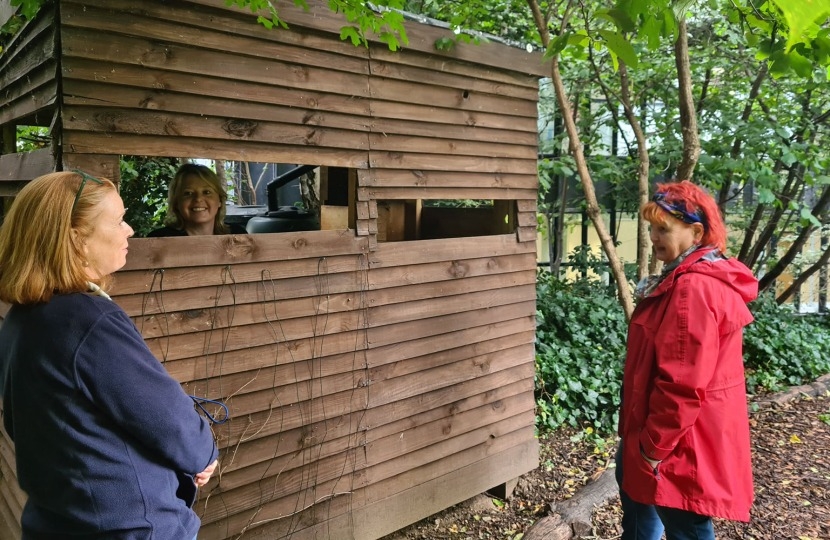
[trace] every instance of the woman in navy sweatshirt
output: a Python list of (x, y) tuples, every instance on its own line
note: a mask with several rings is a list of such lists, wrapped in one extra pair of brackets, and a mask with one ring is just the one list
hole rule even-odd
[(15, 444), (18, 482), (28, 496), (21, 518), (24, 539), (130, 539), (189, 540), (195, 538), (201, 522), (191, 508), (198, 486), (205, 485), (216, 467), (217, 450), (209, 424), (194, 409), (193, 402), (151, 353), (129, 316), (105, 294), (110, 275), (125, 265), (131, 228), (124, 220), (124, 206), (113, 183), (81, 172), (59, 172), (36, 178), (20, 191), (0, 229), (0, 300), (12, 305), (0, 329), (0, 389), (3, 395), (3, 424)]

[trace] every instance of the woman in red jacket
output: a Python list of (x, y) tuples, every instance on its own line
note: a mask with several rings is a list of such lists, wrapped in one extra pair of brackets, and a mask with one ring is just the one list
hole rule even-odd
[(697, 185), (687, 181), (660, 185), (654, 197), (640, 212), (651, 225), (650, 234), (656, 257), (665, 264), (661, 273), (644, 279), (634, 292), (639, 302), (630, 321), (619, 429), (621, 441), (617, 456), (617, 477), (623, 509), (623, 540), (659, 540), (665, 527), (667, 540), (714, 539), (712, 516), (748, 522), (753, 496), (749, 432), (742, 352), (742, 329), (753, 320), (746, 304), (757, 297), (757, 280), (743, 264), (725, 256), (726, 230), (715, 201)]

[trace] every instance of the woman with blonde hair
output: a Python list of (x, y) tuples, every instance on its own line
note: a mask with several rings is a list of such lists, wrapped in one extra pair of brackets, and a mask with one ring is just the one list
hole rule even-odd
[(75, 171), (53, 173), (34, 179), (18, 193), (0, 229), (0, 300), (12, 305), (0, 327), (0, 390), (3, 398), (3, 423), (16, 448), (17, 481), (28, 497), (20, 519), (24, 538), (38, 539), (57, 538), (95, 539), (195, 538), (201, 522), (191, 508), (198, 486), (206, 484), (216, 466), (217, 451), (209, 424), (194, 409), (193, 402), (151, 353), (131, 319), (105, 292), (111, 275), (125, 265), (132, 229), (124, 220), (124, 205), (113, 182)]
[(726, 229), (714, 199), (699, 186), (685, 181), (659, 185), (653, 199), (640, 210), (643, 217), (649, 222), (655, 257), (665, 264), (661, 273), (644, 279), (635, 290), (637, 305), (630, 321), (619, 426), (621, 441), (615, 464), (623, 511), (623, 540), (659, 540), (665, 530), (667, 540), (714, 540), (712, 516), (748, 522), (753, 498), (749, 429), (742, 351), (742, 329), (753, 320), (747, 304), (757, 297), (758, 282), (745, 265), (725, 255)]
[(170, 184), (168, 192), (168, 208), (164, 226), (149, 233), (147, 237), (191, 236), (204, 235), (245, 234), (247, 230), (236, 224), (228, 225), (224, 223), (226, 213), (227, 193), (216, 173), (205, 165), (186, 163), (179, 167)]

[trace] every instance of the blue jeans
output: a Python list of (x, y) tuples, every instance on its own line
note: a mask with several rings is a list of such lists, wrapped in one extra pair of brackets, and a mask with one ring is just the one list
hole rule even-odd
[(615, 476), (618, 484), (623, 514), (621, 526), (623, 530), (621, 540), (659, 540), (665, 530), (667, 540), (715, 540), (712, 518), (692, 512), (678, 509), (639, 503), (629, 498), (622, 488), (623, 469), (622, 464), (622, 444), (617, 448)]

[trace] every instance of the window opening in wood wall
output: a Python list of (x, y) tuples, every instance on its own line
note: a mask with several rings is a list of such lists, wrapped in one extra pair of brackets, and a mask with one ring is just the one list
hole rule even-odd
[(378, 202), (378, 242), (384, 242), (497, 235), (511, 233), (515, 230), (516, 218), (516, 201), (508, 200), (477, 201), (459, 200), (382, 200)]
[(167, 190), (176, 170), (182, 163), (192, 162), (204, 165), (216, 172), (228, 195), (225, 223), (243, 226), (252, 234), (278, 232), (342, 229), (355, 229), (357, 170), (350, 168), (276, 163), (263, 163), (202, 159), (136, 156), (121, 156), (121, 192), (130, 215), (126, 216), (140, 238), (161, 225), (167, 212)]

